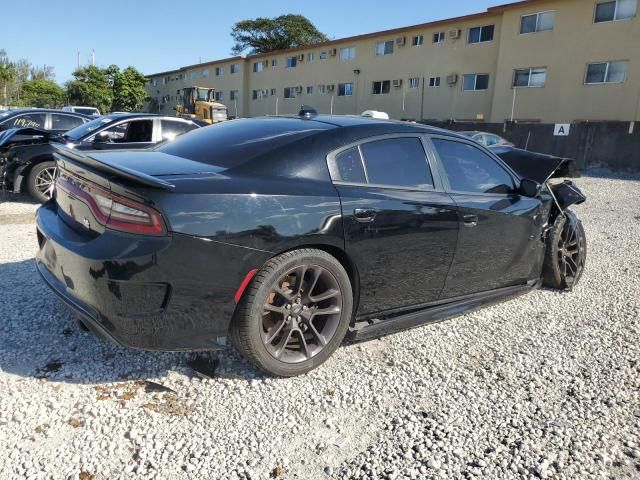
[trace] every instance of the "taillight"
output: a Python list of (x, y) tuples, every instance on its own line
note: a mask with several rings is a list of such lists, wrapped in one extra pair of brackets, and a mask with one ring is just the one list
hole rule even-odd
[(100, 223), (106, 227), (126, 232), (151, 235), (162, 235), (166, 234), (165, 224), (160, 213), (153, 209), (139, 202), (115, 194), (103, 188), (92, 182), (77, 177), (66, 172), (60, 172), (56, 180), (56, 187), (74, 196), (87, 205)]

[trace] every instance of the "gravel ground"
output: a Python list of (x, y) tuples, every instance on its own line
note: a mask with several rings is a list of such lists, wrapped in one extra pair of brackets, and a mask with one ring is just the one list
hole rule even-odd
[[(438, 324), (339, 349), (324, 366), (305, 376), (286, 380), (264, 377), (229, 348), (218, 355), (220, 362), (214, 379), (201, 379), (186, 365), (188, 355), (149, 353), (127, 350), (108, 344), (79, 329), (72, 317), (38, 279), (33, 263), (36, 241), (32, 216), (36, 206), (19, 197), (0, 196), (0, 479), (13, 478), (231, 478), (331, 479), (335, 478), (640, 478), (640, 177), (623, 178), (603, 173), (578, 180), (590, 199), (575, 210), (585, 225), (589, 248), (586, 271), (579, 286), (569, 294), (541, 289), (518, 299)], [(146, 379), (171, 388), (173, 392), (147, 392)]]

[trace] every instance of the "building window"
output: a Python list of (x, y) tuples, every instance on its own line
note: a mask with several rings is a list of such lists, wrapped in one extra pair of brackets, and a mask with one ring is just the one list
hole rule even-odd
[(321, 51), (319, 55), (319, 59), (322, 60), (326, 59), (327, 57), (327, 52), (325, 51)]
[(441, 77), (437, 76), (439, 77), (430, 77), (429, 82), (429, 87), (440, 87), (441, 83)]
[(194, 71), (190, 72), (190, 78), (191, 80), (195, 80), (197, 75), (198, 74)]
[(391, 82), (390, 80), (387, 80), (383, 81), (374, 81), (372, 84), (372, 94), (376, 95), (381, 94), (388, 94), (390, 91)]
[(555, 13), (553, 10), (548, 12), (543, 12), (530, 15), (521, 16), (520, 34), (543, 32), (553, 30), (555, 21)]
[(277, 65), (277, 59), (272, 59), (271, 61), (271, 65), (272, 67), (276, 67)]
[(468, 34), (468, 43), (471, 44), (481, 43), (493, 41), (494, 37), (494, 24), (485, 26), (470, 28)]
[(253, 72), (257, 73), (263, 71), (263, 66), (264, 66), (262, 61), (258, 61), (253, 63)]
[(234, 101), (238, 99), (238, 90), (234, 90), (230, 91), (230, 100)]
[(263, 90), (253, 90), (252, 93), (252, 98), (253, 100), (262, 99), (263, 97)]
[(348, 47), (344, 48), (340, 48), (340, 59), (343, 63), (344, 62), (356, 59), (355, 58), (355, 47)]
[(275, 88), (271, 88), (270, 92), (271, 96), (275, 96), (276, 94), (276, 90)]
[(613, 61), (611, 62), (593, 63), (587, 65), (587, 70), (585, 80), (585, 84), (621, 83), (625, 81), (628, 68), (628, 62), (624, 61)]
[(214, 94), (216, 102), (217, 101), (223, 101), (223, 92), (221, 91), (216, 91)]
[(411, 89), (415, 89), (419, 88), (420, 81), (419, 77), (411, 77), (413, 78), (409, 78), (409, 88)]
[(514, 70), (513, 87), (544, 87), (546, 80), (546, 68), (526, 68), (524, 69), (518, 69)]
[(309, 61), (310, 62), (315, 60), (315, 52), (309, 52), (307, 55), (307, 61)]
[(230, 65), (230, 72), (231, 74), (235, 74), (239, 72), (239, 65), (236, 63)]
[[(286, 68), (295, 68), (297, 65), (297, 57), (295, 56), (288, 56), (286, 60)], [(295, 98), (293, 97), (284, 97), (287, 98)]]
[(352, 96), (353, 92), (353, 83), (339, 83), (338, 86), (338, 96)]
[(435, 44), (439, 44), (444, 42), (445, 40), (445, 32), (437, 32), (433, 34), (433, 38), (432, 43)]
[(382, 56), (386, 55), (393, 54), (394, 46), (394, 42), (395, 41), (391, 40), (389, 41), (377, 42), (375, 45), (375, 52), (376, 56)]
[(296, 97), (295, 92), (296, 87), (285, 87), (284, 90), (284, 98), (287, 99), (292, 99)]
[(313, 94), (313, 86), (307, 86), (306, 88), (306, 92), (308, 95)]
[(317, 86), (317, 90), (319, 94), (325, 94), (326, 92), (326, 86), (323, 84)]
[(415, 46), (422, 46), (424, 43), (424, 36), (422, 35), (416, 35), (418, 36), (414, 36), (412, 40), (412, 45)]
[(463, 91), (477, 91), (488, 90), (489, 80), (489, 74), (464, 74), (463, 77)]
[(202, 72), (202, 77), (207, 78), (209, 77), (209, 69), (204, 69)]
[(632, 18), (636, 16), (637, 6), (637, 0), (614, 0), (612, 1), (602, 2), (596, 4), (596, 8), (594, 22), (597, 23), (621, 20)]
[(224, 67), (216, 67), (215, 70), (215, 74), (216, 76), (220, 76), (224, 75)]

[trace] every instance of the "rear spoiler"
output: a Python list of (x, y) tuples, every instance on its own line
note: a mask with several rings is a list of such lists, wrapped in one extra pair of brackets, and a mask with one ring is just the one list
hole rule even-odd
[(53, 156), (58, 161), (70, 161), (88, 166), (100, 172), (119, 178), (123, 178), (132, 182), (148, 187), (169, 190), (176, 188), (173, 184), (153, 176), (118, 165), (111, 164), (97, 159), (88, 155), (84, 155), (77, 151), (61, 145), (55, 145)]

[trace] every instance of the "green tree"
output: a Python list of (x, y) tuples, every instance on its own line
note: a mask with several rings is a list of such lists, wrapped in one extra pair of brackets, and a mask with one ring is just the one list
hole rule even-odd
[(90, 106), (98, 108), (102, 112), (106, 112), (110, 111), (113, 101), (113, 97), (112, 80), (108, 69), (100, 68), (93, 65), (78, 69), (73, 73), (74, 79), (67, 82), (66, 88), (70, 103), (77, 105)]
[(56, 108), (63, 104), (66, 95), (64, 89), (54, 82), (46, 79), (36, 79), (26, 82), (22, 87), (22, 93), (20, 102), (22, 105), (43, 108)]
[(145, 87), (146, 81), (144, 75), (135, 68), (130, 66), (121, 71), (111, 66), (112, 72), (113, 98), (112, 111), (137, 111), (141, 109), (148, 97)]
[(236, 23), (232, 28), (231, 35), (235, 43), (231, 54), (238, 55), (249, 49), (249, 54), (265, 53), (277, 50), (318, 43), (329, 40), (327, 36), (319, 31), (307, 18), (301, 15), (289, 14), (271, 18), (257, 18), (253, 20), (244, 20)]

